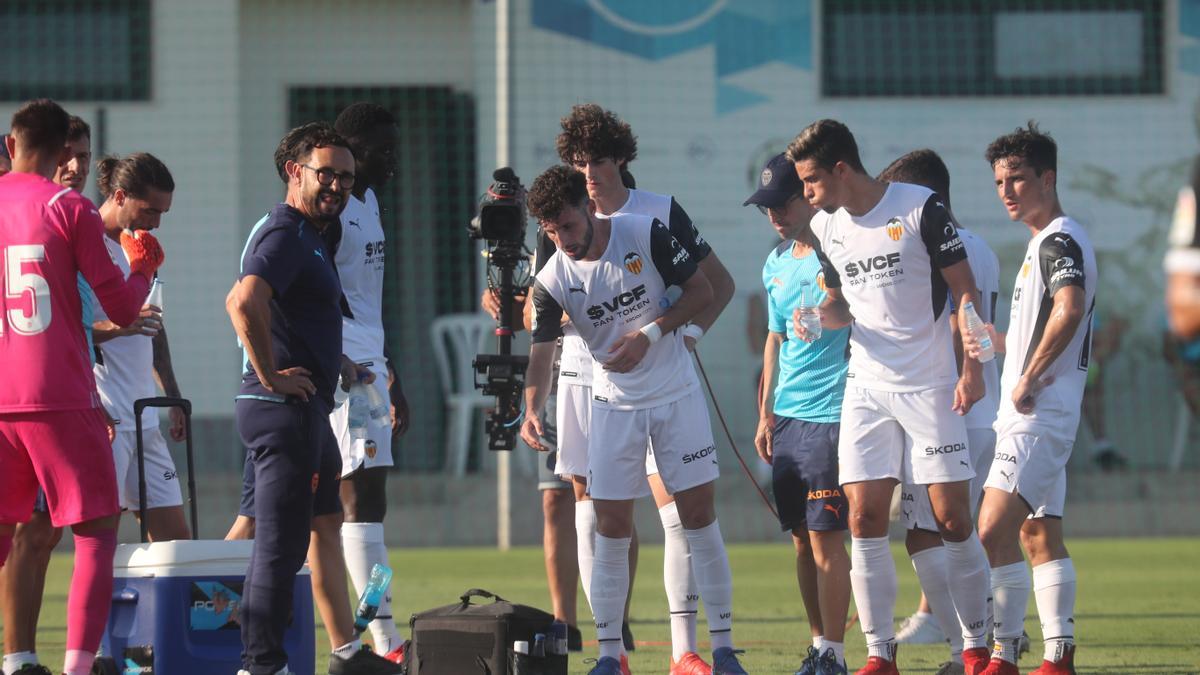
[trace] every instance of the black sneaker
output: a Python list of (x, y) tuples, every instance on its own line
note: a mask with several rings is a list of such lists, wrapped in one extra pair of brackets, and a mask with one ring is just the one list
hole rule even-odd
[(390, 661), (376, 654), (365, 645), (348, 660), (332, 654), (330, 655), (328, 671), (329, 675), (403, 675), (405, 671), (404, 666)]
[(636, 651), (636, 644), (628, 622), (622, 622), (622, 639), (625, 651), (628, 652)]
[(582, 652), (582, 637), (581, 632), (578, 627), (569, 624), (567, 629), (568, 651), (571, 652)]
[(11, 675), (54, 675), (52, 671), (42, 664), (31, 664), (27, 663), (22, 665), (18, 670), (14, 671)]

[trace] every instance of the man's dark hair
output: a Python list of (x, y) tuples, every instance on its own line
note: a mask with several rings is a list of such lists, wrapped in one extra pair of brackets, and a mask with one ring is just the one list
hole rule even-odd
[(637, 142), (629, 124), (623, 121), (614, 114), (593, 103), (573, 106), (570, 114), (560, 120), (562, 131), (556, 139), (556, 149), (561, 160), (566, 164), (611, 157), (620, 164), (633, 161), (637, 156)]
[(43, 98), (29, 101), (22, 105), (12, 116), (10, 133), (16, 137), (20, 146), (27, 151), (50, 154), (60, 153), (66, 144), (70, 122), (70, 116), (64, 109), (51, 99)]
[(809, 125), (788, 145), (786, 153), (787, 159), (794, 163), (812, 159), (820, 169), (831, 171), (838, 162), (843, 162), (859, 173), (867, 173), (861, 161), (857, 144), (853, 135), (843, 123), (830, 119), (822, 119)]
[(119, 188), (136, 199), (145, 199), (150, 189), (171, 193), (175, 190), (175, 185), (172, 175), (163, 162), (149, 153), (134, 153), (123, 158), (115, 156), (106, 156), (96, 163), (96, 183), (101, 194), (107, 199)]
[(7, 148), (7, 140), (8, 134), (0, 134), (0, 157), (7, 160), (11, 160)]
[(345, 138), (326, 122), (311, 122), (292, 129), (282, 138), (274, 153), (274, 160), (277, 172), (283, 182), (288, 182), (285, 166), (287, 161), (299, 161), (310, 156), (314, 148), (319, 148), (337, 146), (346, 148), (353, 156), (353, 150)]
[(535, 179), (527, 195), (527, 206), (529, 211), (539, 222), (556, 220), (566, 209), (580, 207), (586, 202), (587, 196), (586, 179), (583, 173), (569, 166), (559, 165), (550, 168)]
[(986, 148), (985, 157), (993, 168), (1000, 162), (1017, 163), (1031, 167), (1038, 176), (1048, 170), (1057, 172), (1057, 145), (1049, 135), (1039, 130), (1036, 120), (1029, 120), (1026, 127), (1019, 127), (1012, 132), (996, 139)]
[(72, 114), (69, 119), (67, 138), (67, 142), (72, 142), (84, 137), (91, 139), (91, 130), (89, 125), (81, 118)]
[(910, 152), (892, 162), (876, 179), (883, 181), (915, 184), (931, 189), (940, 196), (945, 205), (949, 206), (950, 176), (947, 167), (939, 155), (933, 150), (926, 148)]
[(343, 109), (334, 122), (334, 129), (348, 140), (356, 140), (362, 138), (380, 126), (394, 126), (396, 121), (393, 115), (383, 106), (369, 102), (356, 102)]

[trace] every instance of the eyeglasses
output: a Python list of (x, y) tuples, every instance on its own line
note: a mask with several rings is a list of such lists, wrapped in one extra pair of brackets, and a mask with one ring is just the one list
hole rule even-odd
[(318, 168), (303, 164), (299, 164), (304, 168), (315, 171), (318, 183), (325, 186), (331, 186), (336, 178), (341, 189), (348, 190), (352, 188), (356, 179), (355, 174), (346, 172), (339, 173), (329, 168)]
[(782, 217), (786, 212), (791, 203), (795, 200), (800, 198), (801, 194), (794, 194), (780, 207), (768, 207), (761, 205), (756, 205), (759, 211), (764, 215), (769, 216), (773, 213), (778, 217)]

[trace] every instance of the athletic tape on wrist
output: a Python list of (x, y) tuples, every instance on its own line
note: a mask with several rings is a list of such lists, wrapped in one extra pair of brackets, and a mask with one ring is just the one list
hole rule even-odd
[(650, 344), (653, 344), (661, 338), (662, 333), (661, 329), (656, 322), (652, 322), (638, 329), (642, 333), (649, 339)]
[(689, 323), (683, 328), (682, 332), (685, 337), (691, 337), (693, 340), (698, 342), (705, 334), (705, 330), (700, 326), (696, 324)]

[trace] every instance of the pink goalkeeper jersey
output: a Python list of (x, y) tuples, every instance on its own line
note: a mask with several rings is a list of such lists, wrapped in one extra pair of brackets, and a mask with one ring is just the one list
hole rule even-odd
[(76, 275), (82, 274), (111, 320), (122, 326), (135, 320), (149, 288), (146, 276), (134, 273), (126, 282), (120, 269), (112, 262), (103, 241), (103, 223), (94, 205), (86, 198), (39, 175), (12, 172), (0, 177), (0, 334), (0, 413), (95, 408), (97, 395), (81, 319), (81, 304)]

